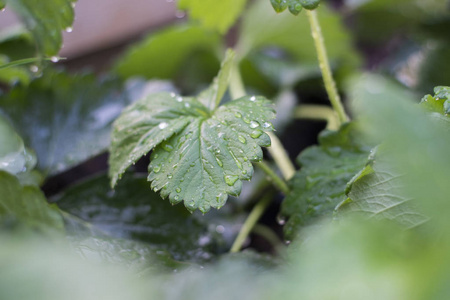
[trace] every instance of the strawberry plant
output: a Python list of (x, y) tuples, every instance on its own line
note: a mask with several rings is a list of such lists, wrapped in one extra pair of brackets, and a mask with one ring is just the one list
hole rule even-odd
[(450, 272), (448, 202), (450, 81), (447, 27), (450, 17), (446, 1), (378, 0), (361, 1), (289, 0), (227, 0), (217, 1), (179, 0), (176, 5), (190, 16), (152, 33), (123, 52), (103, 74), (67, 71), (58, 54), (62, 44), (62, 31), (72, 31), (75, 2), (68, 0), (49, 0), (44, 3), (28, 0), (5, 0), (0, 5), (14, 11), (25, 26), (0, 35), (0, 299), (359, 299), (448, 299), (450, 292), (447, 283)]

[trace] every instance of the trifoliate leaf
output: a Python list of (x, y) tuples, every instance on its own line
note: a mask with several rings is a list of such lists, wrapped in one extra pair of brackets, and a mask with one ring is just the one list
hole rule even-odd
[(5, 0), (6, 4), (20, 17), (27, 27), (33, 34), (38, 47), (38, 51), (43, 54), (49, 56), (57, 55), (62, 44), (62, 36), (61, 31), (65, 30), (71, 26), (74, 19), (74, 13), (72, 5), (75, 0), (48, 0), (44, 1), (34, 0)]
[(403, 175), (395, 170), (387, 155), (383, 155), (386, 150), (382, 151), (378, 150), (370, 159), (366, 167), (358, 174), (355, 177), (349, 185), (346, 192), (348, 198), (337, 207), (338, 212), (347, 214), (354, 213), (358, 213), (373, 219), (387, 219), (392, 220), (407, 228), (412, 228), (424, 223), (428, 220), (414, 205), (414, 199), (404, 194), (405, 187)]
[(441, 114), (445, 114), (446, 115), (450, 113), (450, 87), (444, 86), (439, 86), (434, 88), (435, 96), (427, 95), (423, 97), (421, 101), (421, 105), (428, 110), (433, 112), (437, 112)]
[(10, 174), (0, 170), (0, 220), (11, 219), (17, 220), (19, 223), (44, 232), (52, 234), (56, 232), (62, 231), (64, 226), (62, 218), (58, 210), (49, 205), (41, 191), (36, 186), (22, 186), (17, 178)]
[(226, 33), (230, 27), (234, 24), (244, 8), (247, 0), (219, 0), (221, 1), (213, 0), (180, 0), (178, 3), (178, 7), (184, 10), (188, 10), (191, 18), (199, 20), (205, 28), (213, 29), (218, 31), (221, 33)]
[(110, 161), (110, 174), (113, 187), (125, 170), (142, 156), (154, 149), (149, 167), (149, 178), (155, 191), (161, 190), (161, 195), (170, 199), (171, 203), (178, 203), (184, 200), (187, 208), (191, 210), (199, 209), (205, 213), (212, 207), (218, 208), (224, 205), (228, 194), (239, 195), (243, 179), (249, 180), (253, 172), (251, 161), (260, 161), (262, 157), (261, 146), (270, 146), (270, 138), (263, 132), (272, 130), (272, 124), (267, 121), (273, 119), (275, 114), (270, 101), (262, 97), (248, 96), (229, 102), (213, 111), (205, 107), (195, 98), (178, 96), (174, 94), (158, 93), (141, 100), (128, 107), (116, 121), (113, 129)]
[(295, 175), (291, 181), (292, 191), (285, 199), (282, 205), (281, 212), (282, 218), (288, 217), (289, 218), (284, 228), (285, 238), (289, 240), (295, 238), (300, 228), (309, 224), (314, 220), (320, 217), (327, 216), (331, 217), (334, 208), (344, 199), (345, 195), (346, 184), (350, 181), (355, 174), (363, 168), (367, 160), (368, 150), (359, 144), (355, 135), (356, 130), (351, 122), (342, 126), (340, 130), (336, 132), (332, 131), (324, 131), (319, 138), (319, 146), (315, 146), (308, 148), (301, 153), (297, 160), (301, 168)]

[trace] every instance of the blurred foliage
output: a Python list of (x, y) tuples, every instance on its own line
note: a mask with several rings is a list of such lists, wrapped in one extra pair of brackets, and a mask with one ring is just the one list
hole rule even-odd
[[(287, 249), (274, 242), (279, 257), (247, 251), (225, 255), (243, 223), (242, 209), (267, 192), (264, 180), (249, 183), (247, 199), (233, 199), (219, 211), (189, 214), (183, 207), (173, 207), (149, 189), (150, 185), (143, 176), (126, 174), (115, 190), (111, 190), (104, 172), (65, 188), (49, 202), (39, 187), (43, 180), (34, 167), (51, 174), (69, 170), (109, 147), (110, 124), (125, 106), (156, 91), (198, 95), (217, 73), (225, 45), (235, 44), (239, 65), (248, 93), (260, 93), (276, 102), (279, 119), (275, 127), (281, 132), (292, 119), (296, 103), (323, 103), (323, 89), (306, 15), (275, 14), (269, 0), (249, 1), (247, 9), (243, 0), (206, 1), (184, 0), (178, 4), (189, 12), (192, 20), (154, 32), (135, 45), (116, 61), (112, 71), (122, 79), (109, 76), (99, 80), (92, 74), (69, 75), (40, 62), (31, 66), (16, 66), (0, 70), (0, 245), (0, 299), (381, 299), (448, 299), (450, 295), (450, 233), (448, 185), (450, 175), (449, 62), (449, 2), (442, 0), (364, 0), (324, 1), (317, 9), (333, 69), (339, 83), (349, 82), (342, 94), (350, 100), (354, 120), (337, 131), (325, 131), (319, 136), (318, 145), (307, 148), (298, 157), (301, 168), (291, 181), (292, 191), (282, 204), (282, 216), (289, 217), (285, 226), (285, 240), (293, 241)], [(72, 1), (7, 0), (0, 2), (16, 10), (30, 31), (19, 29), (0, 34), (0, 63), (4, 65), (35, 54), (37, 43), (39, 56), (56, 55), (61, 43), (61, 32), (72, 23)], [(222, 98), (224, 89), (213, 85), (208, 94), (199, 94), (202, 100)], [(362, 65), (385, 76), (358, 72)], [(380, 145), (370, 158), (368, 145)], [(304, 139), (299, 134), (287, 137), (291, 140)], [(270, 211), (265, 218), (273, 218), (276, 212)], [(169, 79), (165, 83), (148, 79)], [(198, 192), (201, 186), (190, 186)], [(236, 23), (235, 29), (224, 35)]]

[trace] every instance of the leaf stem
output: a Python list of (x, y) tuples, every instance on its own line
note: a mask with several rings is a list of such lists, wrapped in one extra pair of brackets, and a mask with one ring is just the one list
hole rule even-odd
[(287, 152), (283, 146), (282, 146), (281, 142), (277, 136), (272, 132), (267, 132), (271, 140), (271, 147), (266, 148), (272, 156), (275, 162), (279, 168), (284, 178), (288, 181), (295, 173), (295, 168), (292, 162), (289, 157)]
[(243, 225), (230, 250), (231, 253), (239, 252), (243, 245), (246, 239), (268, 206), (271, 202), (273, 195), (270, 193), (263, 197), (253, 208)]
[(275, 250), (275, 251), (279, 252), (284, 245), (284, 244), (275, 232), (269, 227), (265, 225), (261, 224), (255, 224), (253, 228), (252, 233), (259, 235), (265, 239), (272, 245)]
[(322, 105), (301, 105), (295, 109), (294, 113), (294, 117), (300, 119), (323, 120), (327, 122), (326, 128), (330, 130), (338, 130), (340, 122), (336, 113), (333, 109), (328, 106)]
[(232, 100), (234, 100), (242, 97), (246, 95), (245, 87), (244, 86), (241, 75), (239, 71), (239, 66), (237, 62), (234, 62), (233, 65), (231, 73), (230, 84), (230, 92)]
[(281, 191), (282, 193), (286, 195), (290, 190), (286, 182), (280, 177), (263, 161), (255, 163), (256, 167), (257, 166), (269, 177), (275, 187)]
[(338, 116), (341, 124), (350, 120), (349, 119), (345, 112), (344, 108), (337, 90), (335, 81), (334, 81), (331, 70), (323, 37), (316, 10), (305, 10), (310, 24), (311, 30), (311, 34), (314, 41), (318, 59), (323, 79), (328, 96), (332, 105)]

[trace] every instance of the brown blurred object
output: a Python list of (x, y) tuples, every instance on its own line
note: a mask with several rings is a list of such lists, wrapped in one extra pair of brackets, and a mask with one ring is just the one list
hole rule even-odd
[[(72, 59), (120, 45), (143, 34), (150, 29), (172, 21), (176, 19), (176, 5), (175, 1), (157, 0), (77, 0), (75, 8), (75, 21), (72, 28), (72, 32), (64, 32), (64, 45), (60, 52), (60, 56)], [(0, 12), (0, 30), (16, 25), (19, 21), (12, 11), (7, 7), (5, 11)]]

